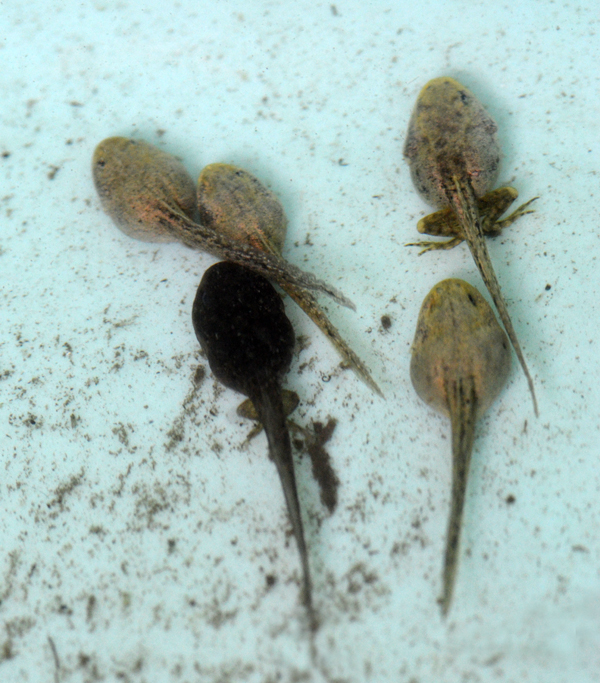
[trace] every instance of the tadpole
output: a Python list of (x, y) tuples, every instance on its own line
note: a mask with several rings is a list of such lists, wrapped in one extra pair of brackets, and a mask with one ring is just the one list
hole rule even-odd
[[(219, 234), (277, 257), (281, 256), (287, 229), (287, 218), (279, 199), (254, 176), (244, 169), (223, 163), (216, 163), (205, 166), (198, 179), (197, 197), (201, 223)], [(314, 295), (304, 287), (288, 282), (278, 282), (284, 290), (323, 332), (343, 359), (370, 388), (382, 397), (382, 392), (364, 363), (345, 341), (319, 305)]]
[(523, 205), (504, 221), (497, 220), (518, 194), (513, 188), (502, 188), (490, 193), (498, 175), (500, 152), (496, 134), (497, 125), (474, 95), (456, 80), (446, 77), (430, 80), (420, 92), (409, 123), (404, 152), (410, 166), (413, 183), (424, 200), (443, 209), (419, 222), (419, 230), (430, 234), (452, 236), (447, 242), (415, 243), (426, 250), (451, 248), (466, 240), (476, 265), (493, 300), (527, 380), (536, 416), (538, 411), (534, 385), (493, 268), (484, 235), (496, 233), (522, 215), (531, 211), (527, 208), (531, 201)]
[(420, 311), (412, 351), (410, 370), (412, 384), (421, 399), (450, 418), (452, 434), (452, 492), (443, 571), (443, 590), (440, 602), (443, 616), (447, 615), (452, 599), (458, 562), (462, 517), (475, 430), (475, 422), (491, 405), (506, 382), (510, 368), (510, 349), (507, 336), (497, 321), (488, 303), (474, 287), (462, 280), (448, 279), (437, 284), (425, 298)]
[(341, 304), (354, 309), (354, 305), (334, 287), (288, 263), (278, 255), (267, 253), (255, 247), (219, 233), (195, 220), (197, 215), (195, 185), (182, 163), (173, 156), (144, 141), (112, 136), (97, 144), (92, 161), (93, 179), (103, 208), (119, 229), (129, 236), (143, 241), (154, 242), (180, 241), (187, 246), (245, 266), (267, 277), (271, 277), (281, 285), (287, 284), (323, 292)]
[(293, 327), (285, 313), (283, 302), (271, 284), (262, 276), (235, 263), (219, 262), (205, 272), (194, 300), (192, 316), (194, 330), (215, 377), (226, 386), (250, 398), (267, 435), (269, 454), (277, 468), (301, 561), (303, 576), (303, 601), (307, 608), (312, 630), (316, 629), (316, 621), (312, 603), (312, 584), (295, 477), (291, 446), (283, 404), (281, 383), (291, 364), (295, 339)]

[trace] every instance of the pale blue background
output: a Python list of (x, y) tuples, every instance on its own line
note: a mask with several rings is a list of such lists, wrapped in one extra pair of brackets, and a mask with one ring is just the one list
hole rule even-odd
[[(0, 174), (0, 268), (3, 304), (0, 355), (1, 488), (0, 493), (0, 680), (14, 682), (115, 680), (193, 682), (344, 681), (586, 683), (600, 677), (600, 520), (598, 292), (599, 16), (593, 3), (529, 2), (509, 4), (460, 2), (336, 2), (260, 2), (126, 2), (32, 2), (4, 2), (0, 9)], [(291, 305), (288, 315), (312, 344), (296, 360), (287, 382), (303, 399), (294, 419), (304, 425), (333, 416), (339, 423), (328, 449), (341, 482), (338, 508), (330, 518), (322, 506), (307, 456), (297, 461), (317, 607), (323, 621), (312, 661), (298, 596), (299, 567), (276, 474), (262, 437), (240, 450), (249, 428), (234, 415), (240, 397), (216, 387), (210, 374), (193, 394), (192, 376), (201, 359), (190, 321), (191, 302), (201, 275), (214, 259), (179, 246), (135, 243), (117, 231), (100, 209), (90, 176), (90, 159), (96, 143), (110, 134), (142, 137), (181, 157), (194, 177), (206, 163), (224, 161), (247, 167), (280, 196), (290, 220), (285, 257), (338, 286), (357, 303), (357, 314), (324, 300), (333, 320), (368, 364), (388, 399), (378, 399), (350, 373), (338, 371), (338, 357), (309, 321)], [(479, 426), (466, 508), (462, 558), (453, 609), (444, 624), (436, 606), (449, 499), (449, 425), (418, 400), (408, 378), (409, 351), (419, 306), (431, 286), (445, 277), (459, 276), (484, 289), (466, 248), (419, 257), (403, 244), (417, 237), (415, 223), (427, 210), (412, 187), (402, 152), (405, 129), (418, 91), (427, 80), (444, 73), (458, 78), (474, 91), (498, 122), (504, 154), (500, 182), (515, 184), (523, 200), (539, 194), (536, 210), (490, 244), (492, 258), (537, 387), (541, 415), (537, 421), (516, 360), (507, 388)], [(183, 426), (183, 441), (173, 444), (169, 431)], [(389, 333), (380, 328), (383, 313), (393, 319)], [(273, 573), (278, 582), (267, 592), (264, 575)]]

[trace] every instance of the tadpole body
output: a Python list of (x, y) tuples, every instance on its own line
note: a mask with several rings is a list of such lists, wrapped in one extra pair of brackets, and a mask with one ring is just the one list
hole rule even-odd
[(337, 290), (315, 277), (288, 263), (278, 255), (266, 252), (220, 233), (195, 220), (197, 215), (195, 184), (182, 164), (173, 156), (144, 141), (111, 136), (98, 144), (93, 155), (92, 168), (93, 179), (104, 210), (124, 233), (137, 239), (150, 242), (180, 241), (187, 246), (242, 265), (276, 281), (280, 284), (289, 284), (323, 292), (345, 306), (354, 308), (353, 303)]
[[(450, 248), (466, 240), (474, 260), (497, 309), (527, 380), (536, 416), (538, 411), (533, 380), (530, 374), (492, 265), (484, 235), (502, 227), (503, 221), (496, 220), (516, 196), (517, 192), (510, 187), (508, 193), (490, 193), (498, 175), (500, 151), (496, 133), (497, 125), (481, 104), (469, 90), (452, 78), (442, 77), (429, 81), (420, 92), (409, 123), (404, 152), (410, 166), (413, 183), (425, 201), (442, 209), (449, 207), (456, 217), (460, 230), (454, 232), (455, 237), (446, 243), (419, 243), (426, 251), (435, 248)], [(448, 222), (447, 217), (432, 215), (421, 221), (419, 229), (434, 234), (453, 235), (452, 222)], [(510, 224), (518, 216), (530, 212), (526, 208), (530, 202), (520, 208), (503, 223)]]
[(447, 614), (451, 603), (458, 563), (462, 518), (475, 429), (476, 420), (489, 408), (506, 382), (510, 368), (510, 349), (507, 336), (497, 321), (490, 306), (476, 289), (462, 280), (448, 279), (437, 284), (425, 298), (420, 311), (412, 351), (410, 370), (412, 383), (419, 397), (438, 411), (450, 418), (452, 433), (452, 492), (443, 571), (443, 591), (440, 600), (443, 616)]
[[(197, 194), (198, 208), (202, 224), (211, 228), (217, 233), (280, 258), (287, 230), (287, 218), (279, 199), (254, 176), (244, 169), (226, 164), (216, 163), (206, 166), (199, 176)], [(314, 295), (305, 288), (290, 282), (279, 282), (280, 286), (290, 296), (321, 330), (330, 341), (344, 360), (371, 389), (382, 396), (382, 392), (364, 363), (350, 347), (319, 305)]]
[(271, 284), (262, 276), (234, 263), (219, 262), (205, 272), (194, 300), (192, 318), (195, 332), (215, 377), (226, 386), (250, 398), (267, 435), (270, 457), (277, 467), (301, 561), (303, 576), (303, 596), (311, 621), (311, 627), (316, 628), (312, 604), (312, 588), (307, 551), (295, 478), (291, 446), (283, 404), (281, 383), (291, 364), (295, 340), (294, 330), (285, 313), (283, 302)]

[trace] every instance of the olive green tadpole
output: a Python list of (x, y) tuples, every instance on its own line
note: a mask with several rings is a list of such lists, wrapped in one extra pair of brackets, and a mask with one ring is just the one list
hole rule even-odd
[[(264, 187), (258, 179), (245, 170), (231, 165), (216, 163), (203, 168), (198, 180), (197, 197), (201, 223), (221, 235), (280, 258), (287, 230), (287, 218), (280, 202), (273, 192)], [(379, 394), (383, 395), (364, 363), (348, 345), (328, 318), (311, 292), (305, 288), (290, 282), (279, 282), (282, 288), (314, 322), (331, 342), (343, 359), (369, 387)]]
[(421, 220), (418, 226), (419, 232), (452, 237), (446, 242), (418, 242), (411, 245), (423, 247), (423, 251), (452, 248), (465, 240), (496, 307), (526, 377), (537, 417), (538, 409), (533, 382), (513, 326), (492, 265), (484, 236), (496, 234), (524, 214), (531, 212), (528, 208), (532, 200), (524, 204), (503, 221), (498, 219), (519, 194), (512, 188), (503, 188), (490, 192), (497, 178), (500, 158), (500, 152), (496, 134), (497, 125), (470, 91), (452, 78), (442, 77), (429, 81), (421, 90), (409, 123), (404, 152), (410, 166), (413, 183), (424, 200), (443, 209)]
[(476, 421), (491, 405), (506, 382), (510, 368), (510, 350), (507, 336), (497, 321), (491, 308), (476, 289), (462, 280), (448, 279), (437, 284), (426, 297), (422, 305), (413, 344), (410, 370), (412, 383), (420, 398), (438, 411), (450, 417), (452, 433), (452, 488), (451, 505), (446, 544), (443, 577), (443, 592), (440, 600), (443, 616), (447, 614), (451, 603), (458, 561), (462, 517)]
[(191, 248), (201, 250), (247, 267), (267, 277), (271, 277), (282, 285), (287, 284), (323, 292), (343, 305), (354, 309), (354, 305), (340, 292), (317, 278), (284, 261), (280, 256), (267, 253), (252, 246), (218, 233), (194, 220), (196, 216), (196, 195), (194, 183), (181, 163), (173, 156), (144, 141), (112, 136), (99, 143), (93, 155), (92, 170), (95, 186), (104, 210), (124, 233), (137, 239), (152, 242), (179, 241)]
[(271, 284), (262, 276), (234, 263), (220, 262), (209, 268), (205, 273), (198, 289), (193, 306), (192, 319), (195, 332), (215, 377), (226, 386), (250, 398), (267, 435), (270, 457), (277, 467), (301, 560), (303, 575), (303, 599), (308, 611), (312, 631), (316, 630), (317, 623), (312, 604), (312, 587), (308, 558), (296, 485), (290, 440), (283, 403), (281, 383), (290, 366), (295, 342), (294, 330), (285, 313), (283, 302)]

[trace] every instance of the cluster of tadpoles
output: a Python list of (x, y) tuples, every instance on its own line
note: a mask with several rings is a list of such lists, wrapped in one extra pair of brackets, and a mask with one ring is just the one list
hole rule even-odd
[[(250, 398), (266, 433), (270, 456), (278, 470), (301, 561), (303, 577), (303, 596), (313, 632), (318, 624), (312, 602), (312, 585), (281, 385), (291, 363), (296, 336), (279, 295), (266, 278), (273, 280), (301, 307), (333, 343), (343, 359), (376, 394), (383, 395), (364, 364), (350, 348), (318, 304), (314, 292), (325, 293), (341, 304), (354, 309), (352, 303), (332, 286), (286, 262), (281, 255), (288, 222), (279, 200), (246, 170), (225, 164), (210, 164), (201, 173), (196, 186), (178, 159), (143, 141), (114, 137), (100, 142), (93, 156), (93, 179), (105, 211), (122, 231), (136, 239), (153, 242), (176, 241), (225, 259), (205, 271), (194, 301), (192, 316), (193, 328), (217, 380)], [(529, 383), (536, 416), (537, 408), (533, 384), (488, 255), (484, 236), (496, 234), (528, 211), (529, 201), (504, 220), (499, 219), (518, 194), (512, 187), (491, 191), (497, 176), (500, 156), (495, 123), (472, 94), (454, 79), (444, 77), (432, 80), (421, 91), (409, 125), (404, 153), (410, 164), (413, 182), (424, 199), (441, 210), (419, 221), (418, 232), (449, 237), (447, 242), (416, 242), (425, 251), (451, 248), (466, 241), (507, 332), (500, 327), (489, 305), (474, 287), (461, 280), (448, 279), (435, 286), (423, 301), (412, 350), (411, 379), (418, 396), (451, 418), (453, 473), (451, 510), (446, 545), (441, 603), (444, 616), (450, 607), (457, 566), (461, 521), (476, 420), (488, 409), (506, 382), (510, 367), (509, 338)]]

